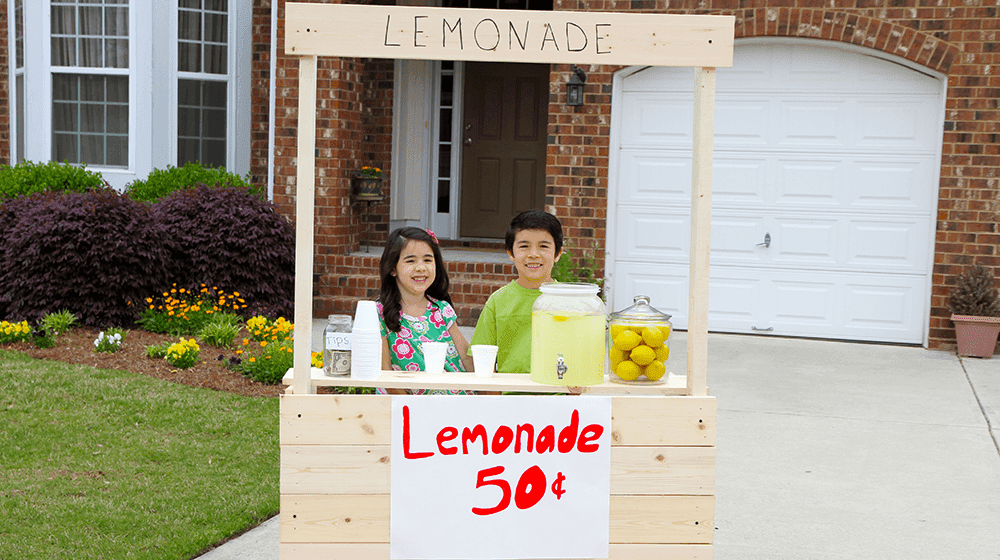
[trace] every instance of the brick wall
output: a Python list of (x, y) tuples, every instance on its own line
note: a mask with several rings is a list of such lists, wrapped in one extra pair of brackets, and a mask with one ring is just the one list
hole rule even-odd
[[(1000, 9), (974, 1), (948, 0), (932, 3), (907, 0), (837, 2), (836, 8), (823, 8), (827, 3), (818, 0), (750, 1), (555, 0), (555, 10), (720, 14), (736, 16), (735, 37), (796, 37), (849, 43), (896, 55), (947, 76), (948, 82), (929, 334), (931, 347), (945, 347), (953, 344), (954, 332), (946, 306), (947, 294), (959, 274), (975, 263), (999, 266), (997, 221), (1000, 216), (1000, 186), (996, 174), (1000, 161), (1000, 74), (994, 71), (1000, 60)], [(547, 207), (566, 220), (569, 246), (589, 244), (589, 238), (603, 239), (605, 222), (611, 82), (615, 68), (591, 66), (587, 70), (586, 105), (580, 108), (565, 107), (564, 85), (569, 76), (569, 67), (554, 66), (550, 109)]]

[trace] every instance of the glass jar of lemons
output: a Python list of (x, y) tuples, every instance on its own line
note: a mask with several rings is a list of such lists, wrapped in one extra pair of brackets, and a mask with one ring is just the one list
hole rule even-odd
[(611, 381), (629, 384), (660, 384), (666, 382), (666, 363), (670, 355), (669, 338), (672, 331), (670, 316), (659, 311), (649, 305), (650, 298), (644, 295), (634, 296), (634, 305), (611, 315), (608, 337), (610, 376)]

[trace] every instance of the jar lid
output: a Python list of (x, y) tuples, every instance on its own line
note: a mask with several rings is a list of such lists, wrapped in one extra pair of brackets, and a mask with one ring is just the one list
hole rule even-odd
[(539, 289), (542, 293), (567, 296), (596, 295), (601, 287), (596, 284), (590, 283), (564, 282), (547, 282), (542, 284)]
[(649, 305), (650, 300), (649, 296), (643, 295), (634, 296), (634, 304), (626, 309), (611, 314), (611, 320), (616, 321), (620, 320), (629, 321), (652, 322), (669, 320), (671, 315), (663, 313)]

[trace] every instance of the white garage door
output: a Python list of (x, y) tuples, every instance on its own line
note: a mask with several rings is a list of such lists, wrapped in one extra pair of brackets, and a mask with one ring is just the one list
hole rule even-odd
[[(923, 342), (928, 307), (943, 116), (943, 86), (939, 80), (906, 67), (860, 53), (815, 46), (776, 44), (737, 46), (733, 68), (717, 70), (711, 245), (710, 330), (718, 331), (910, 343)], [(693, 70), (661, 67), (642, 70), (616, 80), (609, 207), (610, 288), (614, 310), (630, 306), (633, 294), (651, 294), (654, 306), (673, 315), (675, 327), (686, 328), (687, 313), (693, 90)]]

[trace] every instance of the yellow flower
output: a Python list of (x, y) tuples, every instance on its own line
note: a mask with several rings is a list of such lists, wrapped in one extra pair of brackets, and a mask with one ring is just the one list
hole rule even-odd
[(266, 347), (268, 343), (267, 341), (261, 341), (260, 344), (261, 347)]
[(255, 357), (251, 357), (250, 359), (249, 357), (249, 362), (252, 363), (254, 363), (256, 361)]

